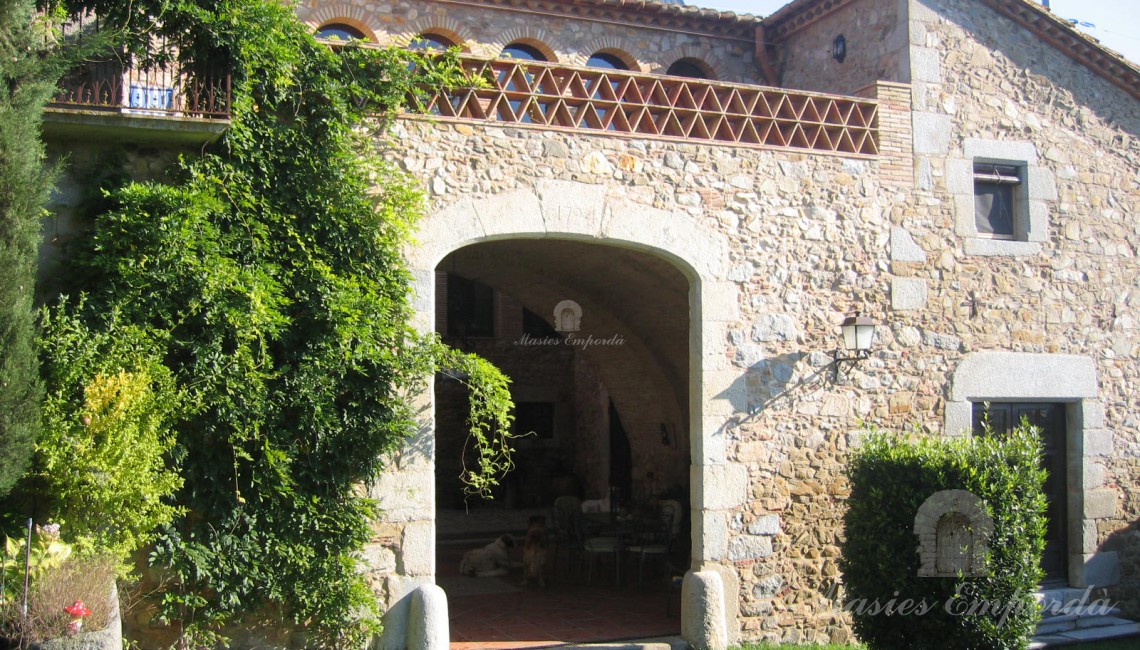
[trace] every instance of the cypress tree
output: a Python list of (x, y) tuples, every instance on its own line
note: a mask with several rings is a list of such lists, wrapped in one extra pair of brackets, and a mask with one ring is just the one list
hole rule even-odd
[(45, 153), (41, 138), (43, 109), (54, 93), (56, 73), (43, 36), (35, 24), (35, 4), (33, 0), (0, 0), (0, 496), (7, 493), (26, 468), (39, 429), (41, 390), (35, 341), (36, 331), (34, 297), (41, 214), (52, 183), (52, 174), (45, 164)]

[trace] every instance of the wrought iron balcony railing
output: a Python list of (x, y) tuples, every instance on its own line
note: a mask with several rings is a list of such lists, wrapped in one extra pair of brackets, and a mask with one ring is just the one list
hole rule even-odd
[[(184, 116), (223, 120), (230, 118), (231, 102), (231, 78), (227, 70), (212, 75), (184, 70), (177, 62), (178, 42), (155, 36), (151, 44), (153, 53), (165, 54), (165, 64), (135, 65), (129, 55), (113, 56), (101, 61), (84, 63), (63, 77), (51, 105), (60, 108), (74, 108), (137, 115), (164, 116)], [(61, 46), (80, 43), (104, 29), (99, 18), (92, 13), (83, 13), (71, 17), (59, 26), (53, 36)]]
[(86, 63), (61, 79), (59, 91), (50, 104), (54, 107), (109, 111), (132, 115), (165, 116), (183, 116), (224, 120), (230, 118), (231, 96), (231, 82), (229, 74), (207, 75), (195, 75), (182, 71), (172, 64), (165, 68), (138, 69), (129, 67), (118, 61)]
[(449, 89), (427, 97), (425, 110), (436, 117), (632, 135), (859, 155), (878, 155), (878, 103), (867, 99), (713, 81), (603, 69), (580, 68), (508, 59), (486, 60), (464, 57), (462, 63), (472, 76), (486, 80), (486, 87)]

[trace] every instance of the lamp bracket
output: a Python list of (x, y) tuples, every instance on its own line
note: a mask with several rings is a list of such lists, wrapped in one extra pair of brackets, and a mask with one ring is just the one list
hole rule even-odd
[(857, 350), (853, 351), (853, 355), (845, 356), (846, 350), (836, 349), (833, 353), (833, 360), (831, 364), (833, 368), (833, 383), (840, 383), (843, 365), (847, 364), (849, 368), (853, 368), (859, 361), (869, 358), (870, 354), (870, 350)]

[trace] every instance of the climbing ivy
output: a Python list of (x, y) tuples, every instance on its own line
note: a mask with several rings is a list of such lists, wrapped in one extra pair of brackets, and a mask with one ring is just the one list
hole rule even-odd
[(132, 183), (109, 196), (112, 209), (95, 217), (87, 243), (72, 259), (70, 290), (89, 296), (76, 315), (94, 328), (107, 327), (106, 313), (147, 331), (184, 397), (170, 459), (184, 481), (175, 502), (187, 512), (159, 535), (150, 558), (176, 585), (163, 596), (162, 615), (183, 626), (186, 646), (253, 612), (280, 612), (306, 631), (307, 647), (360, 647), (381, 627), (377, 601), (360, 570), (359, 552), (369, 540), (377, 505), (359, 490), (383, 470), (381, 459), (416, 428), (408, 397), (425, 388), (425, 379), (441, 369), (461, 373), (473, 390), (472, 439), (481, 461), (464, 476), (474, 491), (486, 492), (509, 462), (510, 403), (507, 378), (483, 360), (448, 349), (411, 327), (410, 275), (401, 256), (424, 202), (417, 184), (376, 153), (392, 114), (403, 106), (417, 107), (420, 88), (465, 83), (455, 55), (429, 56), (408, 51), (319, 44), (285, 4), (263, 0), (65, 2), (68, 10), (92, 9), (125, 35), (124, 44), (142, 59), (162, 60), (150, 47), (156, 32), (179, 38), (182, 61), (193, 69), (213, 69), (220, 61), (234, 72), (233, 124), (212, 153), (181, 163), (179, 183)]

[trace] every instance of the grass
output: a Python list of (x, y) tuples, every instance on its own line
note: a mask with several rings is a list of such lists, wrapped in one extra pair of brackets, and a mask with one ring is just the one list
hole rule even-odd
[(737, 650), (866, 650), (866, 646), (858, 645), (832, 644), (821, 645), (817, 644), (799, 645), (787, 645), (763, 643), (743, 645)]
[[(825, 645), (812, 644), (804, 645), (786, 645), (763, 643), (743, 645), (737, 650), (866, 650), (866, 646), (858, 645), (829, 644)], [(1140, 644), (1140, 637), (1129, 637), (1123, 639), (1084, 643), (1058, 647), (1067, 650), (1135, 650)]]

